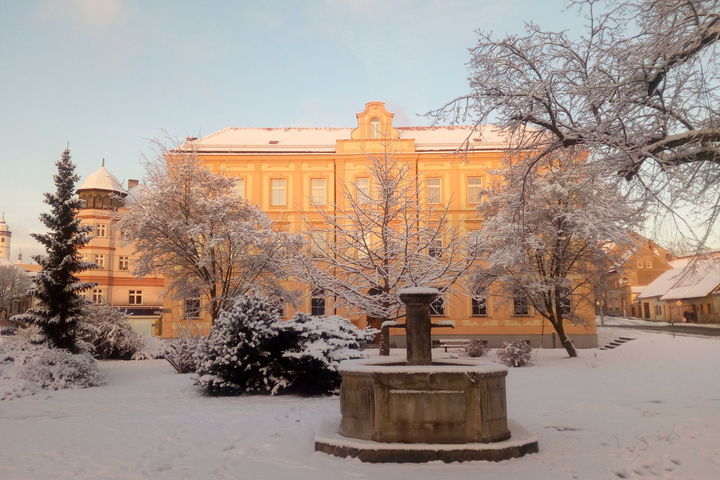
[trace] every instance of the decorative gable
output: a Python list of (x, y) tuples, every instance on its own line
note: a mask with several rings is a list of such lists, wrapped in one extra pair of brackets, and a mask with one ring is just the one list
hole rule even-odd
[(338, 140), (336, 151), (340, 153), (349, 153), (414, 152), (415, 148), (414, 139), (401, 139), (399, 131), (393, 127), (392, 122), (394, 114), (386, 110), (383, 102), (376, 101), (367, 103), (363, 112), (356, 114), (358, 125), (351, 133), (349, 140)]

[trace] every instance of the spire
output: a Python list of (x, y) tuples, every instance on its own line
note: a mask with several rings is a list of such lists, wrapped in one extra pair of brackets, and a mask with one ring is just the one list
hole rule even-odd
[(105, 167), (105, 160), (106, 159), (102, 158), (101, 166), (104, 167)]

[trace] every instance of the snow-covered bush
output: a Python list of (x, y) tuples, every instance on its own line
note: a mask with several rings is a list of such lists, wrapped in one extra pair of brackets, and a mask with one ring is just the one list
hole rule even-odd
[(345, 318), (334, 316), (324, 318), (298, 314), (287, 322), (280, 320), (276, 307), (262, 297), (250, 297), (240, 296), (231, 309), (223, 313), (215, 323), (208, 338), (201, 342), (196, 354), (197, 370), (196, 383), (211, 394), (270, 393), (324, 394), (335, 391), (341, 382), (338, 370), (339, 363), (343, 360), (361, 357), (360, 345), (372, 339), (376, 332), (372, 330), (360, 330)]
[(29, 351), (24, 357), (18, 373), (18, 377), (27, 380), (42, 389), (55, 390), (70, 388), (84, 388), (102, 384), (104, 380), (98, 369), (96, 361), (88, 354), (73, 354), (64, 349), (44, 348)]
[(511, 367), (521, 367), (526, 365), (530, 362), (532, 355), (532, 348), (529, 343), (519, 340), (520, 341), (504, 342), (502, 347), (497, 350), (497, 355), (500, 362), (505, 365)]
[(164, 358), (168, 361), (179, 374), (194, 373), (196, 370), (196, 360), (195, 356), (199, 346), (205, 340), (201, 337), (188, 335), (182, 335), (170, 342), (164, 354)]
[(54, 390), (72, 388), (84, 388), (103, 384), (105, 379), (99, 371), (95, 360), (88, 354), (73, 354), (66, 350), (62, 349), (49, 348), (45, 345), (36, 345), (19, 335), (11, 338), (5, 338), (0, 344), (0, 401), (34, 394), (41, 390)]
[(90, 351), (95, 358), (102, 359), (129, 359), (137, 352), (143, 348), (143, 337), (132, 329), (125, 314), (117, 309), (108, 305), (88, 304), (78, 329), (78, 338), (90, 345)]
[(478, 357), (485, 356), (489, 350), (487, 346), (479, 340), (470, 340), (465, 347), (465, 351), (468, 356), (473, 357)]
[(377, 330), (360, 330), (347, 319), (339, 316), (319, 317), (298, 313), (289, 321), (279, 323), (282, 349), (282, 368), (287, 372), (291, 382), (286, 388), (286, 392), (315, 395), (335, 392), (339, 388), (341, 380), (338, 370), (341, 361), (351, 359), (362, 358), (361, 345), (372, 340)]
[(171, 348), (169, 343), (161, 338), (150, 336), (142, 336), (143, 346), (141, 350), (135, 352), (132, 356), (132, 360), (139, 360), (160, 359), (165, 358)]
[(196, 383), (211, 394), (268, 393), (277, 394), (290, 384), (290, 380), (283, 371), (280, 361), (282, 355), (279, 346), (279, 316), (277, 308), (264, 298), (253, 296), (239, 296), (229, 310), (223, 312), (215, 322), (207, 339), (201, 341), (195, 357), (197, 371)]

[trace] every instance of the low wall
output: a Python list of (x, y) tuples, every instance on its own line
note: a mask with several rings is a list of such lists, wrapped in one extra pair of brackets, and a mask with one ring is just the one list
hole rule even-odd
[[(432, 335), (432, 340), (444, 340), (475, 339), (487, 342), (488, 347), (493, 348), (501, 347), (504, 341), (529, 340), (533, 348), (563, 348), (560, 343), (556, 334), (552, 333), (551, 334), (539, 335)], [(598, 344), (597, 334), (589, 334), (587, 335), (569, 335), (576, 348), (584, 349), (597, 348)], [(391, 347), (404, 348), (406, 347), (405, 335), (394, 335), (390, 334), (390, 341)]]

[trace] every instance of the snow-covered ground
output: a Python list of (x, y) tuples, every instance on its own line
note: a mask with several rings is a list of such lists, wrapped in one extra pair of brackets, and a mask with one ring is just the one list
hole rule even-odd
[(508, 378), (508, 408), (511, 417), (540, 438), (540, 453), (500, 463), (367, 464), (313, 452), (313, 438), (316, 428), (326, 420), (339, 418), (338, 398), (314, 398), (253, 396), (217, 398), (205, 397), (193, 385), (189, 375), (177, 375), (165, 361), (103, 362), (101, 367), (109, 376), (107, 385), (81, 390), (47, 392), (42, 395), (0, 402), (0, 479), (330, 479), (351, 478), (420, 480), (445, 478), (460, 479), (713, 479), (720, 478), (720, 340), (716, 339), (602, 328), (602, 340), (621, 335), (638, 338), (610, 351), (582, 350), (578, 359), (567, 359), (562, 350), (539, 351), (532, 367), (511, 369)]

